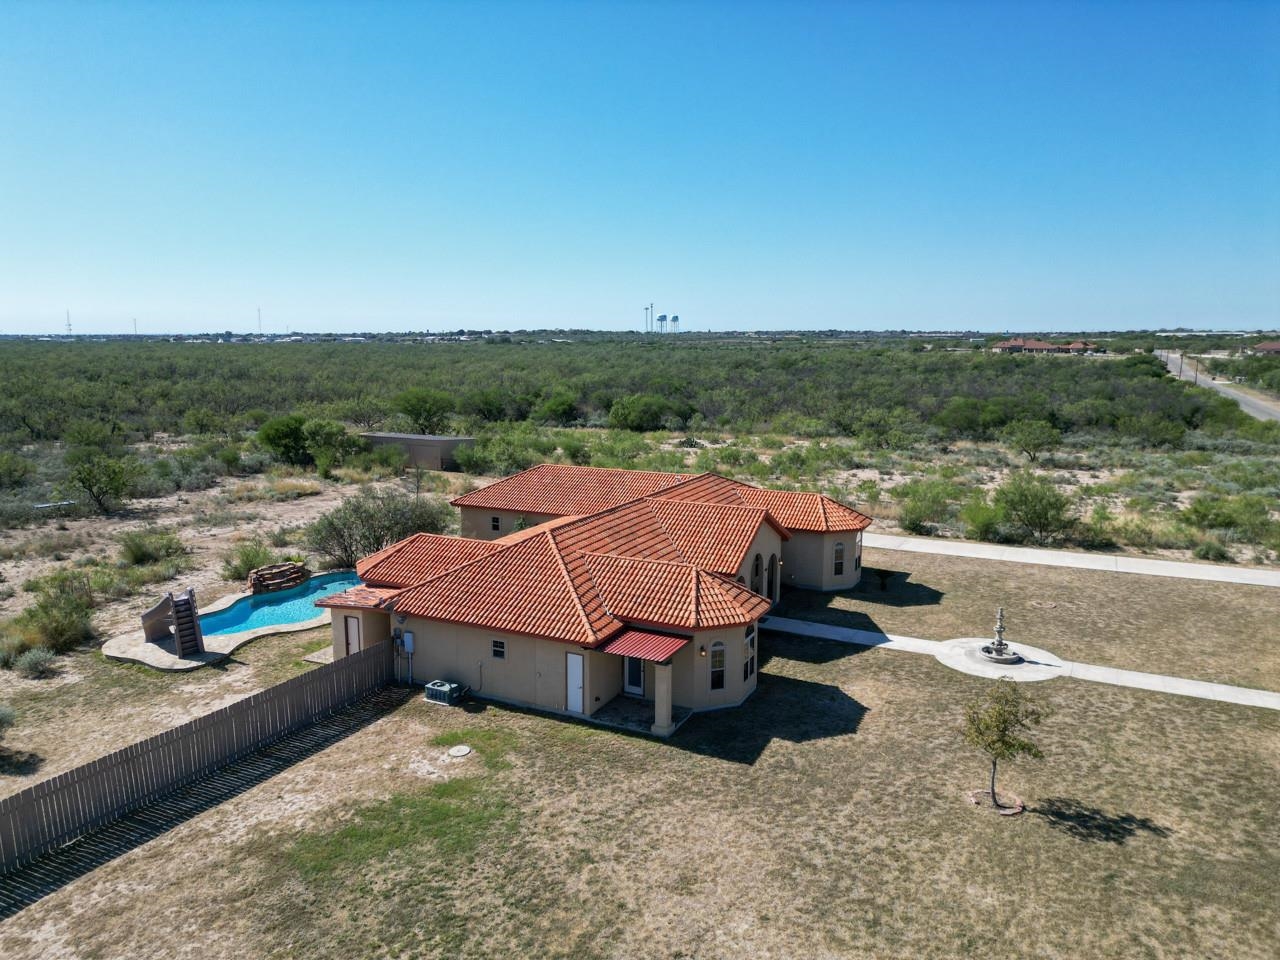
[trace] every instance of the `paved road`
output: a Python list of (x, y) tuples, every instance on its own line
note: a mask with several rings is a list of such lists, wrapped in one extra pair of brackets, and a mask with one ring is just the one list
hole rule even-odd
[(873, 548), (1086, 569), (1264, 586), (1280, 587), (1280, 570), (1250, 567), (1159, 560), (1136, 557), (1046, 549), (1004, 546), (996, 544), (877, 534), (863, 534), (864, 546)]
[(1163, 360), (1172, 373), (1184, 380), (1212, 389), (1225, 396), (1237, 401), (1245, 412), (1260, 420), (1280, 420), (1280, 403), (1259, 398), (1238, 389), (1230, 384), (1215, 382), (1203, 368), (1198, 369), (1195, 359), (1172, 351), (1157, 351), (1157, 356)]

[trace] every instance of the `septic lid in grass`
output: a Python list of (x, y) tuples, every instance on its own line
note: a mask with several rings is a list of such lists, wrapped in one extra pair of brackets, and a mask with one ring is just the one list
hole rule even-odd
[(470, 746), (464, 744), (460, 744), (449, 748), (447, 752), (448, 756), (454, 758), (461, 758), (468, 755), (473, 751)]

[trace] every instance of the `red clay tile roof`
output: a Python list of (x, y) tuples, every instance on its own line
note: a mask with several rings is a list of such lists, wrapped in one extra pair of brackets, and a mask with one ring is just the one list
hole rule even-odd
[(763, 523), (772, 526), (784, 540), (790, 536), (763, 508), (742, 505), (673, 501), (645, 498), (590, 517), (580, 518), (557, 529), (555, 539), (562, 549), (690, 563), (711, 571), (732, 575), (738, 572), (749, 548)]
[(1280, 352), (1280, 341), (1270, 341), (1260, 343), (1254, 346), (1254, 351), (1275, 352)]
[(993, 349), (1007, 349), (1019, 347), (1025, 350), (1039, 350), (1056, 351), (1066, 349), (1059, 345), (1044, 341), (1031, 338), (1024, 339), (1019, 337), (1000, 342), (994, 345)]
[(737, 583), (689, 564), (612, 556), (603, 554), (578, 554), (609, 614), (622, 620), (656, 626), (697, 630), (748, 624), (769, 611), (770, 601)]
[(400, 541), (357, 562), (356, 569), (358, 575), (367, 583), (380, 586), (406, 587), (445, 572), (501, 548), (493, 542), (459, 537), (420, 533)]
[(690, 638), (639, 630), (625, 630), (599, 648), (602, 652), (660, 663), (667, 661), (677, 652), (690, 642)]
[(593, 514), (648, 495), (659, 489), (670, 487), (681, 479), (681, 474), (557, 464), (541, 464), (452, 500), (454, 506), (517, 511), (555, 516)]
[(870, 518), (826, 496), (811, 492), (770, 490), (756, 487), (714, 474), (707, 473), (655, 494), (653, 498), (727, 504), (735, 503), (767, 510), (777, 523), (791, 531), (816, 532), (850, 532), (864, 529), (872, 524)]
[[(694, 477), (648, 472), (639, 486), (665, 483), (656, 496), (635, 498), (586, 516), (566, 516), (491, 542), (420, 533), (361, 560), (356, 571), (374, 586), (355, 588), (325, 600), (324, 606), (382, 607), (400, 614), (598, 647), (636, 624), (662, 629), (695, 630), (748, 624), (769, 610), (769, 600), (732, 581), (762, 525), (771, 525), (785, 540), (789, 530), (859, 530), (870, 524), (870, 519), (827, 497), (812, 493), (765, 490), (711, 474)], [(536, 507), (525, 503), (510, 508), (535, 512), (583, 506), (567, 489), (551, 495), (549, 489), (588, 469), (595, 482), (593, 497), (606, 500), (629, 489), (620, 471), (573, 467), (548, 471), (536, 468), (518, 476), (525, 491), (543, 491)], [(507, 488), (513, 498), (522, 485)]]
[(502, 548), (401, 592), (393, 599), (396, 613), (593, 646), (619, 631), (624, 624), (607, 613), (588, 580), (571, 574), (550, 533), (545, 532)]
[(382, 588), (359, 585), (339, 593), (333, 594), (315, 601), (315, 605), (321, 607), (358, 608), (367, 609), (379, 609), (385, 601), (399, 592), (397, 588)]
[(713, 474), (689, 475), (544, 463), (452, 501), (455, 506), (520, 511), (536, 514), (586, 517), (646, 497), (766, 508), (778, 524), (787, 529), (811, 532), (844, 532), (865, 529), (872, 520), (819, 493), (765, 490)]

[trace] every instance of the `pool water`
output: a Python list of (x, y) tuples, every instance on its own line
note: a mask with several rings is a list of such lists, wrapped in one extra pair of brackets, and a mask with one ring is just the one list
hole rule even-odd
[(285, 590), (242, 598), (223, 610), (201, 615), (199, 619), (205, 636), (237, 633), (264, 627), (293, 624), (313, 619), (323, 612), (313, 604), (317, 600), (360, 584), (360, 578), (352, 571), (341, 571), (313, 576), (307, 582)]

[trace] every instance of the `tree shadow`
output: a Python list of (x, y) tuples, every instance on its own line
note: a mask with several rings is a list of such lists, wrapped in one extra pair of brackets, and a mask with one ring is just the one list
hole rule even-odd
[(785, 588), (783, 601), (775, 611), (778, 616), (802, 616), (805, 611), (830, 609), (833, 599), (843, 597), (861, 602), (900, 608), (936, 605), (941, 603), (945, 593), (937, 588), (911, 580), (912, 572), (880, 568), (864, 567), (860, 582), (849, 590), (825, 592), (796, 588)]
[(1038, 807), (1027, 807), (1027, 812), (1042, 817), (1049, 826), (1081, 841), (1108, 843), (1123, 845), (1140, 831), (1166, 839), (1173, 833), (1170, 829), (1157, 824), (1148, 818), (1141, 818), (1131, 814), (1110, 814), (1096, 807), (1089, 806), (1074, 798), (1054, 797), (1040, 800)]
[(12, 750), (6, 747), (0, 746), (0, 775), (27, 776), (36, 773), (43, 766), (45, 759), (42, 755), (30, 751)]
[(939, 605), (945, 593), (926, 584), (911, 580), (912, 572), (886, 568), (864, 567), (859, 584), (849, 591), (844, 591), (843, 595), (856, 597), (863, 600), (896, 607)]

